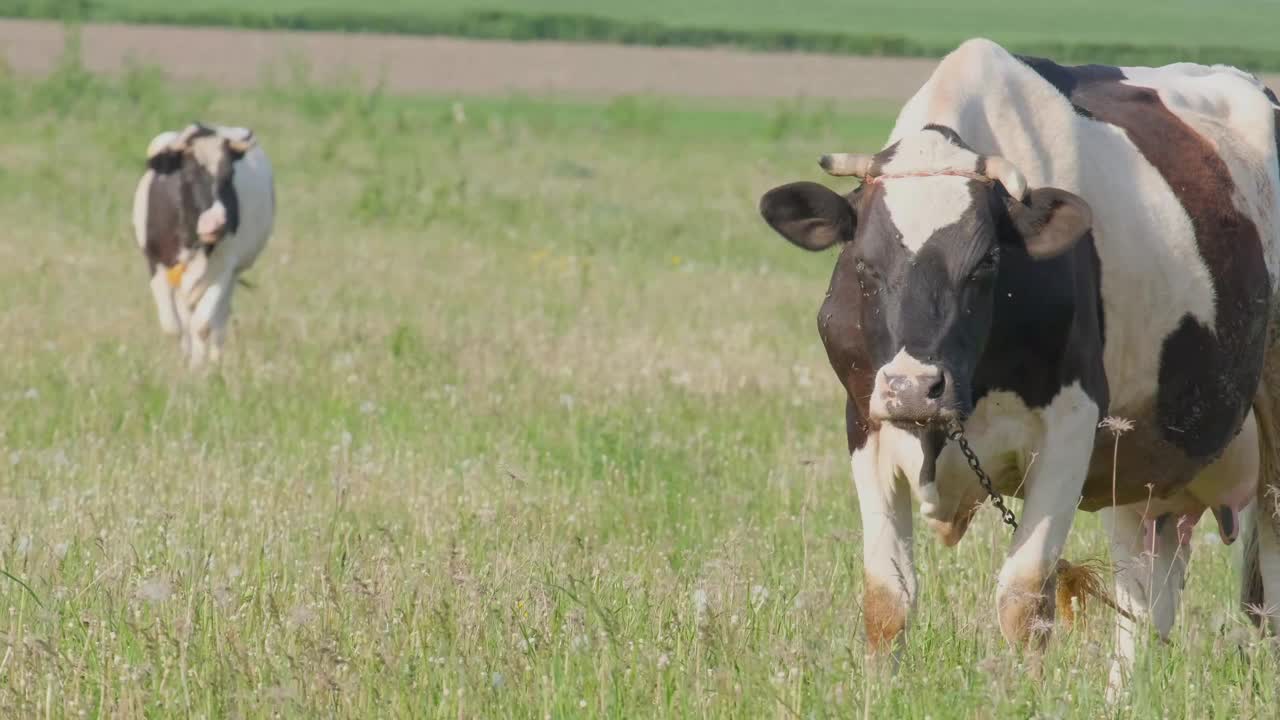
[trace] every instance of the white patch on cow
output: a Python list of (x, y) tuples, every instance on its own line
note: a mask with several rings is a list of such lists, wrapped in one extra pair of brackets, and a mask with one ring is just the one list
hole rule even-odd
[(998, 574), (998, 596), (1030, 578), (1046, 579), (1052, 574), (1066, 541), (1080, 497), (1093, 447), (1099, 415), (1098, 407), (1082, 388), (1078, 381), (1061, 390), (1046, 407), (1038, 411), (1042, 430), (1035, 463), (1030, 466), (1024, 491), (1025, 500), (1019, 527), (1014, 536), (1012, 551)]
[(958, 222), (971, 207), (972, 199), (968, 186), (969, 180), (960, 177), (940, 176), (931, 177), (891, 179), (884, 182), (884, 201), (894, 224), (900, 232), (902, 244), (913, 253), (918, 252), (934, 233), (940, 229)]
[(889, 417), (887, 402), (891, 395), (886, 378), (892, 376), (901, 377), (906, 386), (904, 389), (913, 390), (922, 377), (938, 376), (939, 370), (937, 366), (924, 363), (909, 354), (903, 346), (890, 361), (880, 368), (875, 377), (873, 393), (869, 405), (869, 414), (872, 419), (881, 419)]
[[(972, 205), (968, 177), (944, 176), (889, 178), (879, 180), (884, 188), (884, 202), (895, 225), (901, 233), (901, 243), (912, 252), (917, 252), (936, 231), (960, 220)], [(891, 160), (881, 167), (880, 171), (883, 176), (906, 173), (953, 170), (974, 171), (978, 160), (977, 155), (952, 144), (939, 132), (922, 131), (900, 138)]]
[(175, 131), (166, 131), (157, 135), (149, 142), (146, 154), (147, 159), (150, 159), (169, 150), (174, 141), (178, 139), (179, 133)]
[(226, 159), (224, 151), (224, 138), (216, 134), (198, 137), (192, 141), (190, 150), (196, 161), (210, 173), (216, 177), (222, 168)]
[(880, 373), (884, 374), (908, 376), (912, 377), (936, 373), (938, 368), (934, 365), (922, 362), (907, 352), (904, 345), (893, 358), (880, 369)]

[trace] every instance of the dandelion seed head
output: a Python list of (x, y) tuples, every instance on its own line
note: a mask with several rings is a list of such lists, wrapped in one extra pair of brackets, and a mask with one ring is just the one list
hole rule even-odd
[(1099, 427), (1110, 431), (1116, 436), (1132, 431), (1136, 425), (1132, 420), (1116, 416), (1108, 416), (1099, 423)]

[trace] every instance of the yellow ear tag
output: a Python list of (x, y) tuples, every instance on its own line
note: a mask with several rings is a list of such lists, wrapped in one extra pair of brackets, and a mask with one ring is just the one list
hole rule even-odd
[(168, 282), (171, 288), (177, 288), (180, 284), (186, 268), (185, 263), (179, 263), (167, 269), (166, 273)]

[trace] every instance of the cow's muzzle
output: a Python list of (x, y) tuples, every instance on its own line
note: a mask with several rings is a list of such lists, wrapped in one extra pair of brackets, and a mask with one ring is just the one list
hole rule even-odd
[(201, 213), (198, 218), (196, 231), (199, 241), (206, 245), (216, 244), (227, 232), (227, 212), (225, 206), (220, 202), (216, 202), (213, 206)]
[(877, 375), (869, 409), (872, 420), (909, 425), (931, 425), (949, 420), (955, 413), (956, 404), (953, 378), (944, 368), (936, 364), (922, 362), (901, 350), (892, 361), (881, 368)]

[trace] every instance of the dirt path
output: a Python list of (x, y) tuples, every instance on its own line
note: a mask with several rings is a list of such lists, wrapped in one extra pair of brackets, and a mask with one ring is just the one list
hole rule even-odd
[[(849, 100), (904, 100), (926, 79), (933, 61), (798, 54), (764, 54), (739, 51), (634, 47), (592, 44), (526, 43), (362, 34), (272, 32), (105, 24), (84, 26), (81, 44), (86, 65), (96, 72), (119, 73), (130, 57), (163, 67), (172, 78), (208, 80), (230, 88), (258, 84), (264, 68), (304, 57), (317, 79), (355, 76), (372, 83), (383, 73), (391, 91), (484, 94), (524, 93), (603, 96), (648, 93), (677, 96), (767, 99), (797, 97)], [(57, 23), (0, 20), (0, 50), (11, 68), (24, 74), (50, 71), (64, 46), (63, 30)]]
[[(926, 80), (934, 60), (789, 54), (767, 54), (718, 49), (656, 48), (593, 44), (525, 43), (389, 35), (279, 32), (104, 24), (84, 26), (81, 44), (86, 65), (95, 72), (120, 73), (130, 58), (163, 67), (171, 78), (206, 80), (231, 89), (259, 84), (264, 71), (304, 58), (316, 79), (355, 78), (370, 85), (383, 75), (390, 91), (477, 94), (525, 93), (596, 97), (647, 93), (705, 98), (775, 99), (800, 97), (846, 101), (904, 101)], [(63, 27), (49, 22), (0, 20), (0, 54), (16, 72), (37, 74), (50, 71), (63, 49)], [(1280, 87), (1280, 76), (1265, 78), (1272, 87)]]

